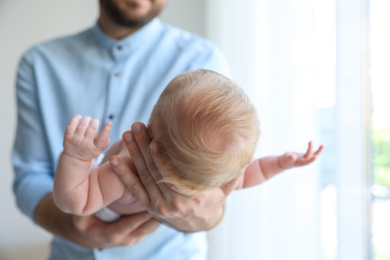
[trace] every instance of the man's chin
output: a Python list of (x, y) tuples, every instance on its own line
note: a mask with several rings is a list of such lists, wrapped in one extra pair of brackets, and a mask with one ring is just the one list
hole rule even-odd
[(117, 25), (128, 28), (139, 28), (143, 26), (148, 23), (151, 19), (146, 19), (142, 17), (138, 19), (136, 18), (129, 19), (117, 20), (116, 21), (114, 20)]
[(154, 18), (158, 13), (154, 12), (150, 8), (146, 3), (141, 4), (130, 2), (125, 6), (120, 7), (109, 1), (101, 1), (104, 2), (102, 7), (113, 22), (115, 22), (117, 25), (129, 28), (137, 28), (141, 27), (146, 24)]

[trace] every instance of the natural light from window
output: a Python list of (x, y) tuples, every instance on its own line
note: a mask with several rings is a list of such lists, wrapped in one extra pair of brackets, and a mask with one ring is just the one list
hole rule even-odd
[(388, 0), (370, 0), (370, 34), (371, 72), (372, 110), (371, 124), (372, 144), (372, 162), (373, 176), (371, 192), (373, 196), (372, 205), (372, 240), (374, 260), (390, 260), (390, 104), (389, 100), (390, 94), (390, 82), (389, 78), (390, 68), (390, 35), (386, 32), (390, 23), (390, 15), (389, 17), (390, 3)]

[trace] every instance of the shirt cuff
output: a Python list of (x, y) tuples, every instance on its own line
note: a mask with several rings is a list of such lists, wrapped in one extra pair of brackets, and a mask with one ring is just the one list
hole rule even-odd
[(21, 211), (33, 220), (34, 223), (37, 224), (34, 218), (34, 213), (36, 207), (39, 203), (45, 196), (53, 191), (53, 179), (48, 176), (36, 178), (29, 177), (25, 178), (19, 183), (15, 189), (17, 204)]

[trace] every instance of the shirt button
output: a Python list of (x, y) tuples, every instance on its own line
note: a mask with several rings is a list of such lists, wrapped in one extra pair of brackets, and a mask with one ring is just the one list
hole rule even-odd
[(110, 116), (109, 114), (109, 119), (113, 119), (114, 117), (114, 115), (112, 113)]
[(115, 73), (114, 75), (115, 77), (119, 77), (120, 74), (119, 73)]
[(120, 46), (119, 44), (117, 47), (118, 50), (121, 50), (122, 48), (121, 44)]

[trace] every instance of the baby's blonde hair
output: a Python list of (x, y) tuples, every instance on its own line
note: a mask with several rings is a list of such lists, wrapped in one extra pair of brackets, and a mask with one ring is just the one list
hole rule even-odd
[(149, 123), (152, 135), (159, 148), (159, 153), (169, 161), (169, 169), (164, 169), (165, 174), (163, 181), (193, 190), (202, 190), (219, 187), (237, 177), (249, 162), (254, 153), (257, 141), (260, 135), (258, 120), (255, 109), (248, 97), (240, 87), (234, 82), (222, 75), (212, 71), (202, 69), (183, 73), (172, 80), (163, 92), (153, 110)]

